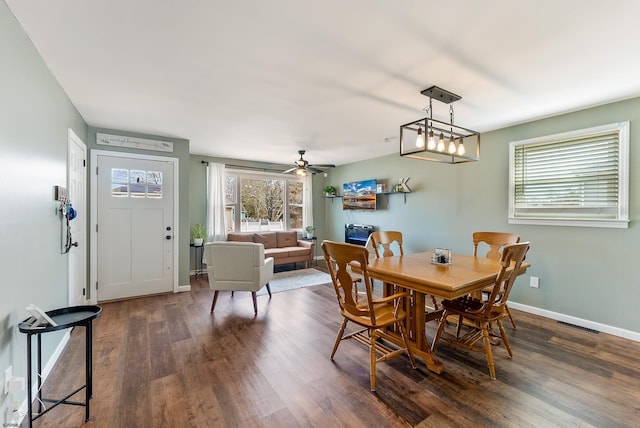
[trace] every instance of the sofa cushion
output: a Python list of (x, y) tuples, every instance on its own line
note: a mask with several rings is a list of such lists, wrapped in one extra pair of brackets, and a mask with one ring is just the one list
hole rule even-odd
[(254, 238), (253, 233), (236, 233), (232, 232), (227, 234), (227, 241), (244, 242), (254, 242)]
[(283, 231), (281, 232), (276, 232), (277, 244), (277, 248), (289, 247), (293, 247), (297, 246), (297, 232), (293, 231), (289, 231), (285, 232)]
[(275, 232), (262, 232), (260, 233), (254, 233), (253, 238), (255, 243), (262, 243), (265, 249), (277, 248), (277, 240)]
[(287, 248), (289, 256), (290, 257), (297, 257), (306, 256), (310, 255), (310, 248), (298, 247), (289, 247)]
[(271, 248), (264, 251), (265, 257), (272, 257), (276, 263), (278, 259), (283, 259), (289, 257), (289, 253), (288, 248)]

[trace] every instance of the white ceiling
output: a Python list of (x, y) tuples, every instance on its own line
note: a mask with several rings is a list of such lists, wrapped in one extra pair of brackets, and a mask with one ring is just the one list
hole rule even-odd
[[(639, 0), (542, 0), (530, 1), (498, 0), (399, 1), (387, 0), (101, 0), (5, 0), (86, 122), (93, 126), (190, 139), (190, 153), (289, 164), (298, 158), (297, 149), (306, 149), (309, 162), (342, 164), (397, 152), (399, 125), (426, 116), (422, 110), (429, 102), (419, 91), (435, 84), (463, 97), (454, 104), (456, 124), (482, 132), (543, 117), (640, 95)], [(448, 106), (434, 101), (434, 118), (449, 121)]]

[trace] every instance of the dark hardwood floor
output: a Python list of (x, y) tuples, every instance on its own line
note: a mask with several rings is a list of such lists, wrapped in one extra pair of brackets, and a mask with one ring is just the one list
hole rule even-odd
[[(94, 394), (91, 403), (92, 421), (84, 424), (84, 407), (60, 406), (34, 423), (35, 427), (337, 427), (451, 427), (458, 426), (519, 427), (591, 427), (638, 426), (640, 419), (640, 343), (604, 334), (593, 333), (513, 310), (518, 329), (507, 328), (515, 358), (509, 359), (503, 346), (493, 348), (498, 380), (489, 379), (484, 352), (464, 351), (443, 342), (437, 351), (447, 370), (441, 376), (428, 371), (422, 363), (414, 371), (404, 356), (378, 366), (378, 391), (369, 392), (368, 351), (353, 341), (342, 342), (334, 363), (328, 358), (341, 320), (332, 286), (322, 285), (258, 297), (258, 316), (254, 318), (250, 293), (221, 293), (213, 316), (209, 312), (212, 295), (205, 276), (192, 280), (192, 292), (150, 297), (103, 304), (103, 313), (94, 323)], [(45, 396), (58, 396), (84, 383), (84, 334), (82, 328), (75, 333), (45, 385)]]

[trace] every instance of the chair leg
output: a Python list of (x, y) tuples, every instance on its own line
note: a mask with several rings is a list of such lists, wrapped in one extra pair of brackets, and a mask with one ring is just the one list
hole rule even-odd
[(342, 337), (346, 328), (348, 321), (345, 317), (343, 321), (343, 322), (336, 338), (332, 352), (330, 358), (332, 361), (334, 358), (334, 356), (342, 339)]
[(407, 333), (405, 327), (402, 322), (398, 323), (400, 327), (401, 336), (403, 340), (408, 355), (411, 363), (412, 368), (414, 369), (418, 368), (416, 366), (414, 357), (408, 343), (407, 338)]
[(442, 334), (444, 330), (448, 314), (447, 310), (444, 310), (440, 320), (439, 322), (438, 329), (434, 337), (431, 347), (431, 352), (435, 352), (437, 345)]
[(210, 311), (210, 313), (212, 313), (216, 304), (218, 296), (219, 290), (215, 290), (214, 293), (213, 299)]
[(266, 283), (266, 286), (268, 293), (270, 299), (272, 297), (272, 293), (271, 292), (269, 283)]
[(374, 332), (370, 330), (370, 388), (372, 392), (376, 390), (376, 355), (375, 346), (377, 338)]
[(508, 353), (510, 358), (514, 357), (513, 356), (511, 347), (504, 328), (503, 324), (501, 320), (497, 320), (497, 322), (501, 335), (502, 340)]
[(496, 379), (495, 371), (495, 367), (492, 352), (492, 348), (491, 341), (489, 335), (489, 323), (484, 322), (482, 326), (482, 333), (484, 344), (485, 351), (491, 379), (494, 380)]
[(514, 320), (510, 311), (508, 305), (505, 305), (505, 309), (507, 313), (512, 325), (514, 330), (516, 329), (516, 326)]
[(250, 292), (252, 293), (252, 297), (254, 309), (254, 314), (257, 315), (257, 297), (256, 292)]

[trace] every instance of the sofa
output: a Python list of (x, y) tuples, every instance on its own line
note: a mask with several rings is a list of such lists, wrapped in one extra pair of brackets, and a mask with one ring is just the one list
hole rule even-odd
[(298, 240), (297, 232), (293, 231), (275, 231), (271, 232), (236, 232), (228, 233), (226, 241), (262, 243), (264, 247), (264, 258), (271, 257), (274, 259), (274, 265), (280, 265), (290, 263), (305, 262), (305, 268), (309, 267), (309, 262), (313, 260), (314, 254), (314, 242), (310, 241)]

